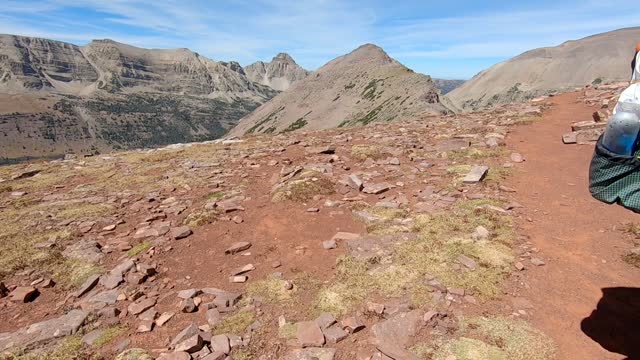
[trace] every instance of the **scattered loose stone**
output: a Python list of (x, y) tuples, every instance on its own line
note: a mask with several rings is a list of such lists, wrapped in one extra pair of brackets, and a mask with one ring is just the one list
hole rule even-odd
[(156, 325), (159, 327), (160, 327), (167, 323), (175, 314), (176, 313), (170, 312), (163, 312), (155, 321)]
[(51, 288), (55, 286), (56, 284), (56, 282), (54, 280), (50, 279), (46, 279), (40, 283), (40, 287), (43, 288)]
[[(186, 352), (182, 351), (178, 352), (177, 352), (162, 354), (159, 358), (158, 356), (157, 360), (191, 360), (192, 358), (190, 354)], [(138, 360), (138, 357), (134, 359)]]
[(302, 349), (293, 349), (283, 360), (334, 360), (336, 352), (336, 349), (330, 348), (317, 348), (310, 347)]
[(511, 161), (515, 163), (520, 163), (526, 160), (524, 158), (520, 153), (512, 153), (510, 156)]
[(128, 312), (133, 315), (137, 315), (147, 310), (152, 307), (156, 304), (156, 300), (151, 298), (149, 299), (145, 299), (140, 302), (130, 304), (128, 308)]
[(475, 184), (480, 182), (484, 179), (487, 174), (489, 170), (489, 167), (485, 166), (479, 166), (475, 165), (471, 170), (463, 179), (463, 183), (468, 184)]
[(477, 240), (486, 240), (489, 238), (490, 234), (489, 230), (482, 226), (478, 226), (472, 235), (472, 239)]
[(193, 298), (187, 298), (182, 301), (180, 305), (180, 310), (185, 313), (192, 313), (196, 311), (197, 310), (197, 306), (196, 306), (194, 301)]
[(248, 277), (243, 275), (239, 275), (241, 276), (233, 276), (229, 278), (229, 281), (232, 283), (245, 283), (248, 279)]
[(521, 271), (525, 270), (525, 267), (523, 263), (521, 262), (516, 262), (514, 265), (514, 266), (517, 270)]
[(234, 216), (232, 219), (233, 222), (237, 224), (243, 223), (243, 221), (244, 221), (242, 217), (238, 216)]
[(325, 337), (326, 341), (332, 344), (335, 344), (345, 339), (348, 335), (348, 333), (338, 325), (334, 325), (330, 327), (322, 330)]
[(206, 312), (206, 319), (208, 323), (212, 328), (218, 325), (221, 320), (221, 316), (219, 311), (215, 308), (211, 309)]
[(319, 347), (325, 344), (325, 339), (323, 334), (319, 326), (313, 321), (303, 321), (296, 324), (297, 331), (296, 332), (297, 338), (299, 342), (301, 347)]
[(200, 331), (198, 327), (193, 323), (191, 323), (173, 338), (170, 344), (170, 347), (174, 347), (178, 344), (195, 335), (199, 333)]
[(336, 145), (329, 145), (327, 146), (322, 146), (313, 148), (309, 148), (305, 151), (310, 154), (334, 154), (336, 149)]
[(185, 289), (187, 290), (182, 290), (177, 293), (177, 296), (182, 299), (188, 299), (197, 296), (203, 292), (199, 289)]
[(436, 311), (431, 310), (426, 313), (425, 313), (423, 317), (423, 321), (426, 323), (428, 323), (433, 319), (434, 319), (439, 313)]
[(0, 336), (0, 353), (12, 347), (17, 346), (27, 348), (35, 344), (45, 343), (51, 340), (75, 334), (84, 323), (90, 312), (75, 309), (69, 312), (65, 315), (38, 323), (33, 324), (12, 333), (2, 333)]
[(252, 243), (248, 242), (236, 242), (238, 243), (234, 243), (231, 247), (226, 250), (225, 249), (225, 254), (229, 254), (232, 255), (246, 250), (250, 248)]
[(203, 339), (200, 334), (196, 334), (179, 343), (174, 350), (177, 352), (183, 351), (189, 353), (193, 353), (199, 351), (204, 345)]
[(158, 316), (158, 312), (153, 308), (151, 308), (147, 310), (139, 315), (138, 317), (140, 320), (149, 321), (153, 321)]
[(229, 339), (226, 335), (216, 335), (211, 338), (210, 344), (212, 352), (221, 352), (225, 354), (229, 354), (231, 350)]
[(240, 268), (233, 270), (231, 273), (232, 276), (235, 276), (239, 275), (255, 270), (255, 266), (252, 264), (248, 264)]
[(136, 267), (138, 272), (146, 276), (152, 276), (156, 274), (156, 270), (153, 266), (142, 263), (140, 263), (136, 265)]
[(344, 319), (341, 323), (342, 327), (350, 333), (354, 333), (359, 331), (365, 327), (364, 323), (357, 317), (356, 316), (352, 316)]
[(336, 324), (336, 320), (332, 314), (325, 312), (320, 315), (315, 321), (318, 326), (322, 329), (325, 329), (335, 324)]
[(112, 231), (116, 229), (117, 225), (113, 224), (111, 225), (106, 226), (101, 230), (106, 231)]
[(476, 304), (477, 302), (475, 298), (473, 296), (469, 295), (465, 295), (463, 298), (465, 301), (471, 304)]
[(154, 324), (154, 322), (153, 321), (145, 320), (143, 321), (141, 321), (136, 330), (137, 333), (144, 333), (152, 331)]
[(227, 355), (225, 353), (221, 352), (214, 352), (210, 354), (209, 354), (202, 358), (202, 360), (223, 360), (228, 359)]
[(411, 340), (418, 332), (424, 320), (422, 313), (418, 310), (414, 310), (406, 313), (399, 313), (391, 318), (373, 325), (371, 330), (373, 334), (375, 343), (378, 350), (390, 357), (394, 359), (416, 359), (416, 357), (405, 350), (405, 347), (408, 346)]
[(292, 282), (288, 280), (284, 282), (283, 287), (286, 290), (293, 290), (294, 286)]
[(323, 241), (323, 248), (326, 250), (334, 249), (337, 248), (337, 244), (335, 240), (325, 240), (327, 241)]
[(360, 234), (345, 232), (338, 232), (333, 236), (331, 240), (337, 241), (340, 240), (349, 241), (347, 240), (352, 240), (360, 238)]
[(350, 175), (346, 177), (346, 181), (347, 185), (356, 190), (360, 191), (362, 190), (364, 186), (363, 182), (357, 175), (353, 174)]
[(389, 185), (385, 183), (379, 183), (381, 184), (376, 184), (366, 185), (362, 191), (365, 193), (370, 194), (380, 194), (390, 189), (390, 185)]
[[(127, 297), (123, 295), (125, 294), (119, 294), (118, 290), (109, 290), (100, 292), (94, 295), (87, 300), (88, 303), (102, 303), (106, 304), (111, 305), (115, 304), (119, 299), (123, 300)], [(122, 295), (124, 298), (119, 297)]]
[(471, 270), (475, 270), (477, 266), (476, 262), (472, 259), (464, 255), (460, 255), (458, 258), (458, 262), (459, 262), (466, 267)]
[(465, 290), (460, 288), (448, 288), (448, 293), (453, 295), (460, 296), (464, 296), (465, 294)]
[(383, 314), (385, 309), (385, 305), (383, 304), (369, 302), (366, 304), (366, 308), (367, 312), (372, 313), (377, 315), (381, 315)]
[(181, 226), (181, 227), (176, 228), (171, 231), (171, 236), (176, 240), (185, 239), (183, 238), (189, 237), (193, 233), (191, 229), (189, 227), (185, 226)]
[(104, 332), (104, 330), (102, 329), (97, 329), (85, 334), (82, 338), (82, 342), (90, 346), (93, 346), (96, 340), (100, 338)]
[(98, 311), (98, 316), (110, 319), (112, 318), (116, 318), (121, 312), (120, 310), (112, 306), (108, 306)]
[(211, 350), (209, 348), (206, 344), (207, 343), (206, 339), (203, 339), (205, 343), (205, 346), (202, 347), (202, 349), (192, 354), (191, 353), (192, 359), (202, 359), (206, 357), (207, 355), (211, 354)]
[(100, 277), (100, 283), (104, 288), (109, 289), (109, 290), (114, 289), (120, 285), (124, 280), (123, 275), (120, 273), (116, 273), (110, 272), (105, 274)]
[(10, 300), (16, 302), (26, 303), (34, 300), (39, 296), (39, 292), (36, 288), (30, 287), (18, 287), (10, 293)]
[(536, 266), (544, 266), (546, 263), (542, 259), (536, 258), (531, 258), (531, 263)]

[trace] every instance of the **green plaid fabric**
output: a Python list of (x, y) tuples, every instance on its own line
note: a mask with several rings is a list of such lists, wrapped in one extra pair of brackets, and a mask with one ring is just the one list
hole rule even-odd
[(596, 144), (594, 155), (590, 165), (590, 170), (589, 177), (590, 183), (589, 188), (593, 197), (608, 204), (617, 203), (636, 212), (640, 212), (640, 161), (638, 158), (640, 151), (638, 151), (632, 156), (623, 156), (612, 153), (601, 145), (602, 136)]

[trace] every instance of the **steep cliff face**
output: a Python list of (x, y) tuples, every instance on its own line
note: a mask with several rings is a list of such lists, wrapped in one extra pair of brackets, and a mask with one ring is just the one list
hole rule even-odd
[(63, 155), (69, 152), (91, 153), (138, 147), (149, 147), (178, 142), (210, 140), (221, 136), (241, 118), (277, 94), (276, 90), (250, 80), (237, 62), (216, 62), (187, 49), (174, 49), (166, 50), (138, 48), (110, 40), (96, 40), (83, 47), (52, 40), (0, 34), (0, 140), (0, 162), (20, 158)]
[(248, 78), (255, 82), (265, 85), (277, 90), (282, 91), (286, 90), (295, 82), (303, 79), (309, 75), (309, 72), (298, 65), (291, 56), (285, 53), (280, 53), (273, 58), (271, 62), (267, 63), (259, 61), (244, 68)]
[(90, 85), (97, 80), (99, 74), (96, 70), (83, 55), (80, 47), (72, 44), (44, 39), (5, 35), (0, 35), (0, 89), (4, 92), (21, 92), (35, 90), (49, 90), (58, 88), (69, 91), (76, 91)]
[(255, 83), (246, 77), (238, 64), (234, 62), (229, 63), (215, 62), (187, 49), (153, 50), (138, 48), (108, 40), (96, 40), (82, 48), (83, 52), (99, 70), (101, 77), (98, 87), (113, 91), (125, 90), (170, 92), (193, 95), (226, 98), (246, 98), (267, 99), (273, 96), (273, 90)]
[(235, 137), (255, 133), (280, 133), (301, 130), (312, 130), (338, 127), (363, 125), (374, 122), (383, 122), (408, 118), (427, 113), (434, 114), (445, 113), (450, 110), (441, 103), (439, 92), (430, 76), (415, 73), (387, 55), (380, 47), (370, 44), (366, 44), (345, 55), (333, 60), (303, 79), (294, 83), (290, 88), (242, 119), (230, 134)]

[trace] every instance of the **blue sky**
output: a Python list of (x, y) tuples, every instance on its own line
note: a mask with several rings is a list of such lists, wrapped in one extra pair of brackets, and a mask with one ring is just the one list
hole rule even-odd
[(237, 60), (244, 66), (257, 60), (269, 61), (277, 52), (289, 52), (301, 66), (312, 70), (364, 43), (371, 42), (383, 47), (390, 55), (416, 71), (442, 78), (469, 78), (481, 70), (532, 48), (556, 45), (568, 40), (625, 27), (638, 26), (640, 17), (633, 2), (614, 0), (553, 1), (549, 0), (503, 1), (461, 0), (438, 1), (318, 0), (97, 0), (3, 0), (0, 12), (0, 33), (45, 37), (82, 45), (93, 39), (108, 38), (145, 48), (167, 48), (186, 47), (215, 60)]

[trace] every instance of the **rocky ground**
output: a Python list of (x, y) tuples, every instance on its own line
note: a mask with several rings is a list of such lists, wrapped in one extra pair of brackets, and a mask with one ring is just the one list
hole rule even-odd
[[(531, 325), (532, 305), (519, 286), (547, 266), (546, 255), (519, 231), (518, 222), (529, 219), (505, 180), (525, 164), (525, 155), (506, 149), (505, 138), (515, 128), (540, 121), (550, 99), (538, 99), (530, 104), (506, 106), (489, 111), (318, 132), (255, 137), (116, 154), (0, 168), (0, 349), (8, 359), (87, 359), (92, 358), (151, 359), (552, 359), (556, 353), (553, 339)], [(614, 88), (598, 90), (597, 102), (616, 93)]]

